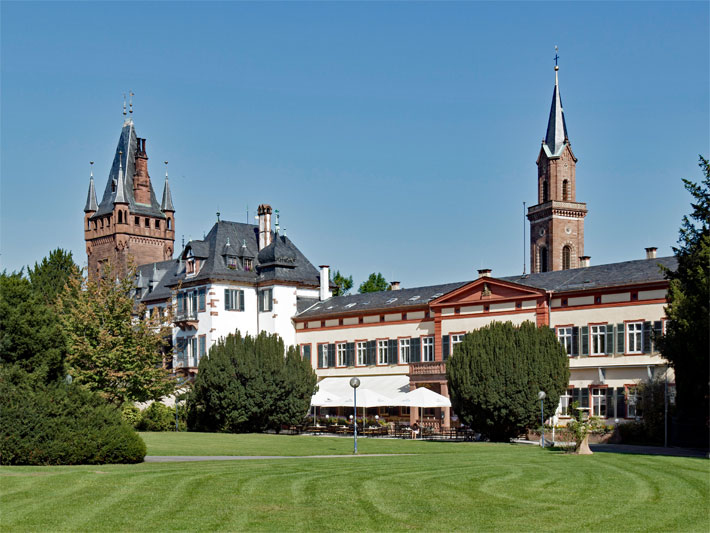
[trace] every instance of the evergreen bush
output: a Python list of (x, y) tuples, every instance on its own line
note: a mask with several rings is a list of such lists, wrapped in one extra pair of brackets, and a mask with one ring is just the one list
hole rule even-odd
[(136, 463), (142, 461), (146, 453), (146, 446), (138, 434), (121, 419), (121, 413), (96, 394), (87, 391), (76, 385), (69, 385), (63, 381), (48, 383), (34, 379), (19, 369), (5, 366), (0, 372), (0, 396), (2, 400), (0, 407), (0, 465), (61, 465), (117, 463)]
[(501, 323), (495, 322), (465, 335), (463, 342), (457, 345), (452, 356), (447, 363), (447, 374), (453, 408), (462, 420), (473, 429), (491, 440), (506, 441), (522, 433), (527, 429), (539, 427), (541, 414), (538, 392), (545, 391), (544, 409), (547, 416), (552, 415), (558, 406), (560, 395), (567, 389), (569, 378), (569, 362), (565, 351), (550, 328), (536, 326), (529, 321), (515, 327), (511, 322)]
[[(175, 408), (167, 406), (159, 402), (153, 402), (150, 406), (141, 412), (135, 427), (140, 431), (175, 431)], [(184, 414), (184, 408), (179, 411), (179, 425), (180, 429), (185, 429), (184, 424), (184, 416), (180, 416)]]
[(316, 377), (309, 361), (302, 359), (297, 347), (290, 347), (287, 352), (280, 336), (263, 333), (256, 337), (242, 336), (237, 332), (218, 342), (211, 348), (207, 357), (201, 359), (198, 373), (193, 386), (187, 397), (187, 420), (189, 429), (200, 431), (231, 432), (236, 433), (272, 430), (279, 431), (283, 425), (301, 424), (308, 412), (311, 398), (315, 389)]

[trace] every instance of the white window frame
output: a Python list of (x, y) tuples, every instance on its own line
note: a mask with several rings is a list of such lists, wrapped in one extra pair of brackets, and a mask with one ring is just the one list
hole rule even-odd
[(367, 341), (360, 341), (356, 343), (357, 357), (357, 366), (365, 366), (367, 359)]
[(450, 356), (453, 355), (454, 350), (454, 346), (463, 342), (463, 339), (465, 334), (451, 334), (450, 337)]
[(639, 354), (643, 353), (643, 321), (631, 322), (625, 324), (626, 336), (626, 353), (633, 354)]
[(572, 356), (573, 342), (573, 326), (567, 327), (557, 327), (557, 333), (558, 339), (560, 343), (566, 350), (568, 356)]
[(346, 343), (336, 343), (336, 367), (342, 367), (346, 366), (346, 350), (347, 348)]
[(383, 340), (377, 340), (377, 365), (388, 365), (388, 340), (387, 339)]
[[(606, 417), (607, 411), (606, 398), (607, 390), (606, 388), (592, 387), (590, 393), (592, 410), (591, 411), (591, 416), (602, 417)], [(602, 405), (604, 408), (604, 412), (602, 415), (601, 410)]]
[(228, 301), (225, 301), (225, 310), (231, 311), (242, 312), (244, 311), (244, 308), (240, 308), (240, 302), (244, 302), (245, 298), (243, 289), (226, 289), (229, 294)]
[(428, 336), (426, 337), (422, 337), (421, 341), (422, 349), (422, 362), (434, 362), (434, 357), (435, 347), (434, 336)]
[(273, 311), (273, 289), (271, 288), (259, 290), (258, 296), (259, 300), (259, 312), (269, 312)]
[(197, 367), (199, 362), (198, 345), (198, 341), (197, 336), (190, 337), (188, 342), (189, 350), (189, 360), (191, 364), (189, 366), (193, 367)]
[(606, 355), (606, 334), (608, 325), (604, 324), (605, 325), (591, 325), (589, 331), (590, 355)]
[(409, 364), (411, 357), (411, 338), (405, 339), (399, 339), (398, 345), (399, 347), (399, 363), (404, 364)]

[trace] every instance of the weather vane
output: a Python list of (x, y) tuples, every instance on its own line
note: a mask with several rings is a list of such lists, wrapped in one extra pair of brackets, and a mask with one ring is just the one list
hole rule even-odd
[(132, 97), (136, 94), (129, 90), (129, 113), (132, 114), (133, 112), (133, 110)]
[(554, 58), (555, 62), (555, 65), (557, 68), (558, 64), (558, 57), (559, 59), (558, 52), (558, 47), (559, 46), (555, 45), (555, 51), (556, 53)]
[(127, 94), (123, 93), (123, 115), (126, 116), (126, 95)]

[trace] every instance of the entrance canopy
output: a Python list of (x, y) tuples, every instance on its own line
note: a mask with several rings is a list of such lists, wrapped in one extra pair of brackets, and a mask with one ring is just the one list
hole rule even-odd
[[(365, 376), (359, 377), (361, 383), (357, 390), (357, 407), (397, 406), (406, 404), (401, 403), (409, 390), (409, 377), (405, 375), (397, 375), (393, 376)], [(311, 405), (353, 407), (353, 390), (349, 383), (351, 377), (328, 377), (318, 382), (319, 390), (313, 399), (322, 394), (329, 394), (340, 399), (338, 403), (318, 404), (313, 401)]]

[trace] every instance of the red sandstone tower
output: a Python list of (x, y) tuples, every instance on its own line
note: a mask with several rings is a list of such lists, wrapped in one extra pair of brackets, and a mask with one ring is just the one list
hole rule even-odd
[(124, 275), (131, 260), (138, 265), (171, 259), (174, 245), (174, 210), (166, 171), (162, 202), (158, 204), (151, 182), (147, 165), (146, 140), (137, 137), (132, 119), (128, 119), (124, 123), (107, 183), (101, 202), (97, 203), (92, 171), (85, 209), (84, 226), (89, 275), (94, 276), (100, 273), (103, 263), (110, 261), (120, 275)]
[(546, 135), (537, 160), (538, 172), (538, 204), (529, 207), (527, 215), (530, 222), (530, 237), (531, 269), (533, 273), (577, 268), (581, 265), (580, 258), (584, 256), (584, 221), (587, 211), (585, 203), (576, 202), (576, 192), (575, 173), (577, 159), (572, 151), (568, 137), (558, 84), (558, 66), (555, 66), (555, 84)]

